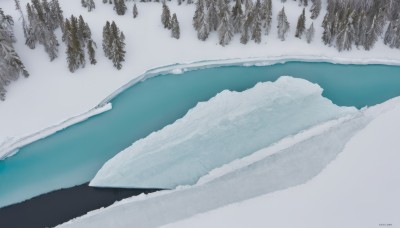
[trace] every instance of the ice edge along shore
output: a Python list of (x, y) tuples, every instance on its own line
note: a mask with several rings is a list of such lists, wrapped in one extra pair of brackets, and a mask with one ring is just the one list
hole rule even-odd
[(154, 68), (144, 72), (116, 90), (100, 102), (93, 108), (79, 115), (70, 118), (36, 132), (23, 136), (5, 137), (2, 141), (0, 137), (0, 160), (3, 160), (16, 154), (19, 149), (34, 142), (47, 137), (57, 132), (95, 116), (112, 109), (111, 100), (130, 87), (149, 78), (166, 74), (180, 74), (189, 71), (209, 68), (229, 66), (243, 66), (247, 67), (252, 66), (264, 66), (297, 61), (306, 62), (321, 62), (337, 64), (357, 64), (361, 65), (374, 64), (400, 66), (400, 60), (384, 59), (362, 59), (344, 58), (321, 56), (277, 56), (269, 57), (247, 58), (210, 60), (182, 63), (178, 63)]

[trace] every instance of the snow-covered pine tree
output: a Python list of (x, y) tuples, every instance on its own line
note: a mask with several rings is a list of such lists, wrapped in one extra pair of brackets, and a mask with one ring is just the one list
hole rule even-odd
[(215, 1), (210, 1), (210, 3), (207, 14), (207, 20), (209, 27), (210, 31), (214, 30), (215, 32), (218, 28), (219, 23), (219, 19), (215, 3)]
[(236, 2), (232, 9), (232, 22), (234, 30), (234, 33), (241, 33), (242, 28), (243, 24), (243, 12), (241, 2), (241, 0), (236, 0)]
[(390, 22), (386, 32), (385, 31), (384, 40), (384, 44), (387, 45), (392, 48), (400, 48), (400, 12), (398, 12), (397, 15), (394, 16)]
[(378, 39), (378, 37), (382, 34), (383, 28), (385, 22), (385, 18), (383, 9), (379, 9), (379, 10), (372, 18), (372, 20), (369, 28), (365, 34), (366, 36), (365, 41), (363, 45), (365, 49), (366, 50), (370, 50), (374, 45)]
[(297, 24), (295, 36), (296, 37), (301, 39), (303, 34), (305, 30), (306, 17), (305, 16), (305, 9), (304, 7), (302, 13), (299, 17)]
[(203, 0), (197, 0), (196, 5), (195, 13), (193, 17), (193, 20), (192, 25), (198, 33), (201, 25), (201, 20), (203, 20), (205, 19), (204, 2)]
[(22, 20), (22, 25), (24, 33), (25, 40), (26, 39), (28, 38), (29, 30), (29, 26), (26, 19), (24, 14), (20, 5), (20, 1), (18, 0), (14, 0), (16, 8), (16, 9), (20, 14), (20, 20)]
[(321, 9), (321, 4), (322, 4), (321, 0), (310, 0), (312, 1), (312, 5), (310, 9), (311, 15), (311, 19), (315, 19), (319, 16)]
[(307, 43), (311, 43), (314, 37), (315, 31), (313, 23), (312, 23), (308, 29), (307, 29), (306, 33), (306, 37)]
[(125, 2), (125, 0), (114, 0), (114, 10), (116, 11), (117, 15), (124, 15), (127, 9)]
[(133, 10), (133, 18), (136, 18), (138, 15), (138, 10), (136, 4), (137, 3), (134, 3)]
[(28, 78), (29, 74), (17, 53), (16, 52), (12, 44), (15, 40), (14, 34), (12, 28), (14, 23), (12, 17), (4, 14), (3, 10), (0, 7), (0, 100), (5, 100), (6, 94), (6, 86), (13, 81), (17, 80), (21, 74), (22, 75)]
[(180, 29), (178, 20), (176, 14), (174, 13), (172, 17), (172, 21), (171, 36), (176, 39), (179, 39), (180, 37)]
[(278, 24), (277, 29), (278, 27), (278, 38), (282, 41), (284, 41), (286, 37), (286, 33), (287, 33), (290, 27), (289, 23), (287, 19), (287, 17), (285, 13), (285, 8), (283, 7), (281, 11), (279, 13), (277, 18)]
[(230, 18), (231, 18), (228, 6), (225, 1), (221, 0), (219, 0), (223, 2), (223, 4), (220, 9), (221, 20), (218, 29), (219, 41), (220, 45), (224, 46), (228, 44), (231, 40), (233, 36), (233, 27)]
[(112, 39), (111, 52), (111, 59), (113, 63), (114, 67), (116, 67), (119, 71), (122, 67), (122, 62), (125, 61), (125, 49), (124, 36), (123, 34), (116, 25), (114, 21), (111, 24), (111, 35)]
[(256, 43), (260, 43), (261, 41), (261, 20), (259, 14), (255, 14), (253, 23), (252, 38), (255, 42)]
[(203, 14), (201, 14), (199, 20), (199, 28), (197, 30), (197, 36), (199, 40), (205, 41), (208, 37), (210, 29), (205, 15)]
[(102, 1), (105, 5), (107, 2), (107, 0), (102, 0)]
[(106, 57), (110, 59), (111, 57), (111, 47), (112, 41), (111, 30), (111, 26), (109, 21), (107, 21), (105, 26), (103, 28), (103, 40), (102, 44), (103, 50), (105, 54)]
[(82, 7), (86, 8), (87, 6), (87, 1), (85, 0), (81, 0), (81, 3)]
[(355, 12), (353, 12), (348, 16), (347, 16), (345, 20), (339, 22), (338, 35), (337, 33), (336, 42), (336, 48), (340, 51), (347, 50), (351, 50), (353, 41), (354, 29), (352, 23), (352, 19), (354, 15)]
[(90, 62), (93, 66), (94, 65), (98, 62), (97, 61), (95, 57), (95, 48), (97, 48), (97, 46), (95, 42), (91, 39), (88, 42), (87, 49), (89, 57)]
[(262, 8), (262, 12), (263, 18), (262, 18), (264, 21), (263, 26), (265, 30), (265, 34), (268, 35), (271, 27), (272, 17), (272, 0), (264, 0)]
[(70, 18), (70, 32), (67, 33), (67, 38), (66, 36), (67, 44), (67, 61), (69, 70), (73, 73), (74, 72), (79, 68), (81, 67), (85, 67), (85, 55), (78, 36), (78, 19), (72, 15)]
[(251, 26), (253, 22), (253, 15), (252, 11), (248, 11), (250, 12), (247, 12), (245, 22), (244, 22), (242, 31), (240, 41), (243, 44), (247, 44), (249, 40), (249, 30), (250, 30), (252, 26)]
[(94, 0), (87, 0), (87, 4), (88, 12), (90, 12), (95, 9), (95, 4)]
[(169, 8), (166, 3), (167, 2), (163, 1), (162, 10), (161, 21), (164, 27), (165, 28), (170, 29), (171, 27), (171, 17)]
[(63, 32), (64, 30), (64, 19), (63, 12), (59, 4), (59, 1), (57, 0), (52, 0), (50, 5), (51, 11), (52, 16), (51, 17), (54, 22), (57, 26), (58, 27), (60, 27)]

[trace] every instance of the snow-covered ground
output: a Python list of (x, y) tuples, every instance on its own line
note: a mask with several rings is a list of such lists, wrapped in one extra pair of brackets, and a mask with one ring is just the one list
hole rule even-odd
[(254, 87), (243, 92), (223, 91), (208, 101), (199, 103), (182, 118), (159, 131), (155, 132), (143, 139), (139, 140), (107, 162), (101, 169), (90, 183), (90, 186), (173, 189), (180, 185), (193, 185), (203, 176), (213, 169), (217, 168), (236, 159), (244, 157), (270, 145), (283, 138), (327, 121), (349, 115), (354, 115), (358, 112), (356, 108), (344, 107), (339, 107), (326, 98), (322, 96), (323, 89), (316, 84), (311, 83), (305, 80), (285, 76), (274, 82), (259, 83)]
[(319, 176), (305, 184), (281, 191), (265, 195), (230, 205), (172, 224), (165, 226), (169, 228), (176, 227), (278, 227), (307, 227), (311, 228), (322, 227), (328, 228), (345, 227), (398, 227), (400, 223), (400, 199), (399, 195), (400, 189), (400, 167), (398, 163), (400, 159), (400, 143), (398, 139), (400, 132), (400, 106), (398, 100), (394, 109), (379, 116), (353, 138), (334, 162), (327, 167)]
[[(18, 40), (15, 46), (31, 75), (29, 79), (21, 79), (13, 83), (8, 87), (7, 100), (0, 103), (0, 138), (12, 137), (17, 139), (62, 122), (73, 116), (78, 116), (90, 110), (111, 93), (147, 70), (161, 66), (177, 63), (185, 63), (206, 60), (241, 58), (253, 58), (271, 60), (285, 60), (286, 58), (323, 60), (346, 63), (383, 63), (400, 64), (400, 51), (386, 47), (380, 40), (372, 51), (355, 50), (351, 52), (339, 53), (333, 48), (324, 46), (320, 41), (322, 31), (320, 26), (325, 10), (323, 9), (319, 18), (315, 21), (316, 33), (316, 40), (311, 45), (294, 37), (296, 21), (302, 10), (295, 1), (287, 1), (285, 7), (291, 27), (287, 42), (278, 41), (276, 33), (276, 16), (283, 4), (278, 0), (273, 0), (274, 13), (273, 18), (272, 30), (269, 36), (263, 36), (261, 44), (250, 43), (246, 45), (240, 44), (238, 35), (227, 47), (219, 46), (216, 33), (212, 33), (207, 41), (203, 42), (198, 40), (191, 24), (194, 11), (194, 5), (186, 5), (178, 6), (175, 1), (169, 3), (172, 13), (176, 13), (181, 26), (181, 40), (170, 39), (170, 31), (163, 29), (160, 21), (161, 3), (138, 3), (139, 17), (134, 20), (131, 15), (133, 2), (127, 2), (129, 11), (123, 16), (117, 16), (110, 5), (96, 1), (96, 8), (92, 13), (81, 7), (80, 1), (60, 0), (65, 16), (76, 15), (82, 15), (91, 27), (94, 39), (98, 45), (97, 54), (98, 64), (94, 66), (89, 65), (73, 74), (67, 70), (64, 43), (60, 44), (60, 57), (50, 63), (42, 45), (33, 50), (24, 45), (23, 34), (19, 17), (12, 0), (0, 0), (0, 6), (7, 14), (11, 14), (16, 21), (15, 29)], [(104, 57), (101, 48), (102, 28), (107, 20), (114, 20), (127, 37), (127, 50), (126, 61), (121, 71), (117, 71), (109, 60)], [(25, 5), (28, 0), (21, 0), (21, 5)], [(307, 17), (307, 28), (312, 21)], [(306, 11), (308, 17), (310, 12)]]
[[(383, 104), (360, 111), (359, 115), (345, 119), (340, 119), (323, 124), (284, 140), (271, 147), (263, 149), (248, 157), (231, 163), (211, 173), (193, 186), (182, 187), (171, 191), (165, 191), (126, 199), (107, 208), (98, 210), (64, 224), (59, 227), (155, 227), (169, 224), (168, 227), (319, 227), (376, 227), (380, 224), (390, 224), (395, 225), (400, 222), (398, 215), (400, 200), (398, 196), (400, 189), (400, 168), (397, 164), (400, 157), (398, 150), (400, 144), (398, 137), (400, 130), (400, 99), (396, 98)], [(196, 215), (196, 214), (209, 211), (207, 214)], [(194, 215), (194, 217), (178, 222)]]

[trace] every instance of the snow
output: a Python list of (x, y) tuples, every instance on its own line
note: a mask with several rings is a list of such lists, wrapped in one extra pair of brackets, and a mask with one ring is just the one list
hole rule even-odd
[(0, 137), (0, 160), (4, 159), (15, 154), (18, 150), (20, 148), (26, 145), (38, 140), (46, 137), (66, 128), (70, 126), (83, 121), (91, 117), (102, 113), (108, 111), (112, 109), (112, 105), (109, 103), (103, 106), (93, 109), (88, 112), (78, 116), (72, 117), (62, 122), (49, 127), (40, 131), (36, 133), (19, 138), (11, 138), (11, 137), (3, 139), (3, 141)]
[(349, 142), (344, 150), (333, 163), (329, 165), (325, 171), (308, 183), (285, 190), (265, 195), (223, 207), (203, 214), (197, 215), (185, 220), (164, 227), (168, 228), (177, 227), (233, 227), (324, 227), (328, 228), (341, 227), (371, 227), (386, 226), (397, 227), (400, 222), (399, 212), (400, 208), (400, 199), (397, 195), (400, 191), (400, 169), (398, 165), (400, 144), (398, 138), (400, 131), (400, 107), (398, 103), (395, 109), (379, 116)]
[[(41, 130), (62, 122), (74, 116), (79, 116), (96, 106), (111, 93), (132, 80), (138, 79), (143, 73), (161, 66), (172, 66), (177, 63), (196, 63), (208, 64), (202, 60), (212, 60), (221, 64), (227, 64), (235, 62), (257, 61), (261, 64), (268, 64), (275, 61), (286, 61), (294, 59), (307, 59), (311, 61), (328, 61), (344, 63), (384, 63), (400, 65), (400, 51), (384, 46), (380, 40), (373, 50), (368, 52), (356, 49), (350, 52), (339, 53), (333, 48), (324, 46), (320, 41), (322, 31), (319, 25), (322, 21), (325, 9), (314, 23), (316, 28), (316, 42), (309, 44), (294, 37), (295, 25), (302, 8), (298, 7), (296, 2), (289, 1), (285, 4), (285, 8), (291, 28), (287, 41), (283, 43), (277, 39), (276, 30), (276, 16), (283, 4), (279, 0), (273, 0), (274, 11), (272, 29), (269, 37), (263, 36), (261, 44), (250, 43), (244, 46), (239, 41), (239, 36), (235, 36), (234, 40), (226, 47), (218, 46), (217, 33), (212, 33), (207, 41), (203, 42), (198, 40), (191, 23), (195, 5), (185, 5), (179, 6), (174, 2), (168, 3), (172, 13), (176, 13), (181, 26), (181, 40), (171, 38), (168, 30), (163, 29), (160, 21), (161, 3), (145, 3), (137, 2), (139, 13), (138, 19), (133, 19), (131, 15), (133, 2), (127, 2), (129, 10), (125, 16), (117, 16), (110, 5), (96, 1), (96, 8), (93, 12), (89, 12), (80, 5), (80, 1), (59, 0), (65, 16), (76, 15), (82, 15), (91, 27), (94, 40), (98, 44), (97, 55), (98, 63), (95, 67), (89, 65), (73, 74), (67, 70), (65, 50), (65, 45), (61, 42), (59, 58), (50, 63), (41, 45), (33, 51), (24, 45), (23, 34), (18, 14), (15, 9), (13, 1), (5, 0), (0, 0), (0, 6), (7, 14), (11, 14), (15, 20), (15, 30), (18, 41), (15, 46), (31, 75), (29, 79), (21, 79), (13, 83), (8, 87), (7, 100), (0, 103), (0, 138), (13, 138), (17, 139), (34, 134)], [(102, 29), (106, 20), (114, 20), (124, 33), (127, 38), (127, 51), (126, 60), (121, 71), (114, 69), (111, 62), (104, 57), (101, 49)], [(28, 0), (21, 0), (21, 5), (26, 5)], [(307, 17), (307, 27), (312, 22)], [(173, 74), (180, 71), (171, 69)]]
[(380, 105), (360, 111), (356, 116), (330, 121), (280, 141), (271, 147), (263, 149), (247, 158), (240, 159), (219, 169), (219, 172), (212, 172), (196, 185), (180, 187), (174, 190), (163, 191), (126, 199), (107, 208), (102, 208), (70, 221), (58, 227), (155, 227), (170, 224), (166, 227), (317, 227), (375, 227), (381, 224), (398, 224), (400, 182), (398, 161), (400, 144), (398, 137), (400, 130), (400, 97)]
[(255, 87), (242, 92), (223, 91), (207, 102), (200, 102), (183, 117), (172, 124), (138, 141), (106, 162), (90, 183), (91, 186), (104, 187), (159, 188), (166, 189), (172, 189), (180, 185), (192, 185), (211, 170), (237, 159), (246, 156), (283, 138), (326, 121), (357, 113), (357, 109), (337, 106), (326, 98), (322, 97), (322, 88), (303, 79), (288, 77), (281, 77), (275, 82), (258, 83)]

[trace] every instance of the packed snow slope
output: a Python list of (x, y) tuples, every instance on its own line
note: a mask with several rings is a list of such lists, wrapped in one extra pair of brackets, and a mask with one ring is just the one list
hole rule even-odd
[(106, 187), (157, 188), (172, 189), (180, 185), (191, 185), (196, 183), (200, 177), (212, 170), (236, 159), (244, 157), (277, 141), (289, 135), (295, 134), (314, 125), (357, 112), (356, 108), (338, 107), (326, 98), (322, 97), (322, 88), (306, 80), (289, 77), (280, 77), (277, 81), (273, 82), (258, 83), (255, 87), (242, 92), (223, 91), (213, 98), (206, 102), (201, 102), (187, 113), (183, 118), (157, 132), (153, 133), (147, 137), (136, 142), (130, 147), (119, 153), (105, 164), (90, 183), (91, 186)]
[(379, 116), (362, 131), (355, 136), (346, 146), (344, 150), (333, 163), (328, 166), (325, 171), (308, 183), (288, 189), (230, 205), (199, 215), (194, 216), (186, 220), (165, 226), (169, 228), (190, 227), (239, 227), (301, 227), (318, 228), (357, 227), (370, 228), (382, 226), (397, 227), (400, 223), (400, 198), (398, 194), (400, 190), (400, 167), (398, 163), (400, 159), (399, 149), (400, 145), (399, 137), (400, 133), (400, 99), (386, 104), (394, 106), (392, 110)]
[[(91, 12), (81, 6), (81, 1), (60, 0), (64, 16), (68, 18), (71, 14), (82, 15), (91, 28), (94, 40), (98, 46), (96, 55), (98, 62), (96, 66), (88, 65), (73, 74), (68, 71), (65, 52), (65, 46), (61, 41), (61, 34), (58, 29), (58, 37), (60, 42), (59, 57), (51, 63), (42, 46), (38, 46), (35, 50), (30, 50), (24, 43), (22, 28), (18, 13), (15, 9), (14, 1), (8, 0), (0, 0), (0, 6), (7, 14), (11, 14), (15, 21), (15, 32), (18, 40), (15, 46), (31, 76), (27, 79), (21, 79), (13, 83), (8, 87), (7, 100), (0, 103), (0, 138), (24, 136), (46, 128), (62, 122), (72, 116), (78, 116), (94, 107), (104, 98), (118, 88), (147, 70), (157, 67), (177, 63), (184, 63), (205, 60), (212, 60), (236, 58), (252, 58), (279, 59), (294, 56), (316, 60), (321, 59), (344, 62), (400, 62), (400, 50), (391, 49), (383, 45), (380, 39), (372, 51), (354, 50), (350, 52), (339, 53), (333, 48), (324, 46), (320, 40), (322, 33), (320, 25), (325, 13), (326, 1), (324, 0), (320, 16), (314, 22), (316, 32), (315, 41), (311, 44), (294, 37), (297, 20), (302, 10), (295, 1), (288, 1), (284, 4), (279, 0), (273, 0), (273, 14), (272, 29), (269, 36), (263, 36), (261, 44), (250, 43), (246, 45), (241, 45), (237, 34), (230, 44), (224, 47), (218, 45), (217, 33), (212, 33), (205, 42), (198, 40), (195, 31), (192, 26), (192, 19), (195, 8), (195, 4), (178, 6), (176, 1), (168, 2), (171, 12), (177, 14), (181, 30), (181, 38), (177, 40), (170, 37), (170, 31), (163, 28), (160, 18), (162, 8), (160, 3), (148, 3), (136, 2), (139, 12), (138, 18), (133, 19), (132, 15), (133, 1), (127, 1), (128, 12), (123, 16), (118, 16), (114, 11), (112, 5), (96, 1), (96, 9)], [(102, 29), (107, 20), (114, 20), (124, 33), (126, 37), (126, 60), (121, 71), (114, 69), (112, 63), (105, 57), (101, 48), (102, 36)], [(276, 22), (277, 13), (284, 5), (291, 27), (287, 40), (283, 42), (277, 39)], [(307, 19), (306, 28), (312, 23), (308, 6), (306, 12)], [(21, 5), (25, 6), (28, 0), (21, 0)]]
[[(100, 209), (62, 225), (59, 227), (157, 227), (178, 221), (210, 210), (207, 214), (196, 216), (185, 221), (170, 225), (170, 227), (341, 227), (376, 227), (380, 224), (396, 224), (400, 222), (398, 216), (400, 202), (398, 196), (400, 189), (400, 168), (397, 164), (400, 158), (398, 151), (400, 144), (398, 137), (400, 130), (400, 97), (368, 109), (362, 110), (356, 115), (327, 122), (285, 139), (272, 146), (261, 150), (247, 157), (235, 161), (211, 172), (195, 185), (126, 199), (107, 208)], [(237, 203), (230, 206), (222, 207), (233, 203)]]

